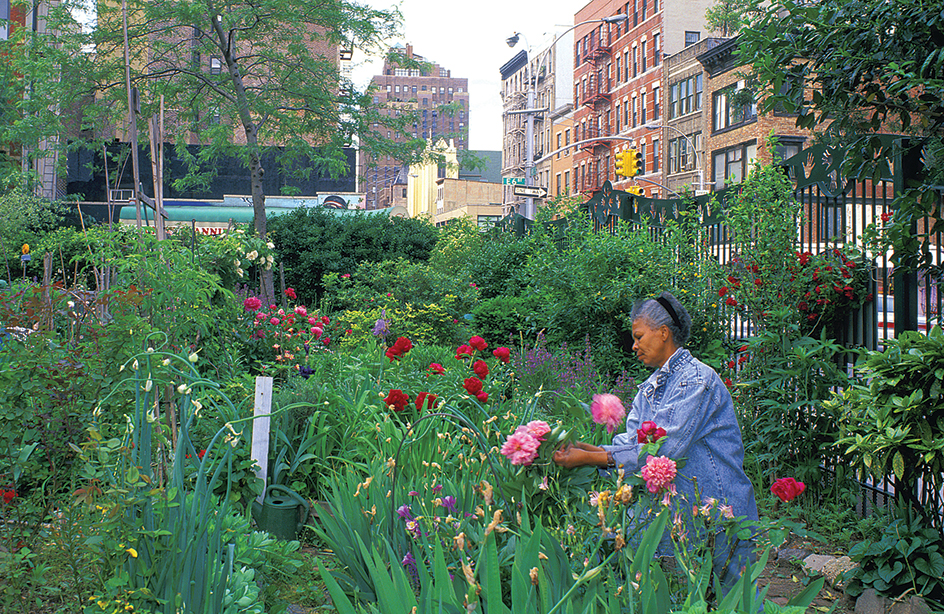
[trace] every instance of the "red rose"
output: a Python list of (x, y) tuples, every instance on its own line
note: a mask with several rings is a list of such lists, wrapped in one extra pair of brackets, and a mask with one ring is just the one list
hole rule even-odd
[(791, 477), (789, 478), (781, 478), (775, 481), (770, 490), (775, 495), (785, 502), (791, 501), (805, 490), (805, 484), (797, 481)]
[(205, 448), (197, 453), (198, 458), (203, 459), (207, 450)]
[(455, 358), (460, 361), (463, 358), (472, 356), (473, 351), (472, 347), (468, 345), (462, 345), (457, 348)]
[(330, 324), (330, 318), (327, 316), (323, 316), (322, 315), (321, 320), (324, 325), (326, 325)]
[(325, 346), (328, 346), (330, 344), (331, 340), (331, 339), (327, 337), (323, 339), (322, 342)]
[(4, 504), (9, 504), (17, 495), (16, 490), (1, 490), (0, 495), (2, 497)]
[(437, 395), (426, 392), (421, 392), (416, 396), (415, 404), (417, 411), (423, 411), (424, 405), (425, 405), (427, 409), (431, 410), (435, 409), (437, 399)]
[(730, 378), (726, 378), (724, 381), (725, 385), (730, 388), (731, 387), (733, 387), (733, 383), (731, 379)]
[(473, 336), (469, 341), (469, 345), (473, 348), (478, 351), (483, 351), (487, 349), (488, 345), (482, 337), (478, 336)]
[(297, 297), (295, 290), (293, 288), (289, 287), (284, 290), (285, 295), (289, 298), (294, 300), (298, 298)]
[(507, 364), (510, 362), (510, 349), (506, 347), (498, 347), (493, 351), (493, 355), (501, 362)]
[(645, 421), (637, 431), (637, 440), (639, 444), (654, 443), (666, 435), (666, 431), (662, 428), (657, 426), (655, 422), (651, 421)]
[(482, 379), (486, 378), (489, 373), (488, 364), (481, 360), (478, 360), (473, 364), (472, 369), (476, 376)]
[(476, 395), (482, 391), (483, 385), (482, 381), (476, 377), (465, 378), (463, 386), (464, 388), (469, 394)]
[(728, 276), (728, 280), (731, 285), (735, 288), (739, 288), (740, 286), (740, 280), (737, 278), (733, 276)]
[(847, 285), (843, 289), (843, 293), (847, 299), (852, 300), (854, 297), (854, 292), (853, 288)]
[(866, 296), (866, 302), (867, 302), (871, 303), (874, 299), (874, 295), (872, 293), (868, 293)]
[(799, 263), (802, 265), (805, 265), (809, 263), (811, 254), (808, 252), (804, 252), (803, 254), (799, 253), (797, 254)]
[(808, 303), (805, 301), (800, 301), (798, 304), (798, 309), (801, 311), (808, 311), (809, 307)]
[(754, 284), (757, 286), (761, 286), (763, 283), (763, 282), (760, 278), (754, 280)]
[(402, 412), (411, 399), (399, 389), (391, 389), (388, 395), (384, 400), (386, 406), (396, 412)]
[(886, 212), (881, 214), (881, 219), (883, 223), (888, 223), (892, 216), (892, 212)]
[(428, 371), (442, 375), (445, 373), (445, 369), (441, 364), (437, 363), (431, 363), (428, 368)]
[(728, 299), (726, 299), (725, 303), (730, 306), (737, 306), (738, 303), (734, 297), (728, 297)]
[(745, 363), (748, 359), (749, 358), (745, 355), (743, 355), (738, 358), (738, 363), (739, 365)]
[(740, 347), (738, 351), (741, 352), (746, 352), (749, 350), (749, 346), (745, 345), (744, 345)]
[(723, 297), (728, 291), (728, 287), (724, 286), (718, 290), (718, 295), (719, 297)]

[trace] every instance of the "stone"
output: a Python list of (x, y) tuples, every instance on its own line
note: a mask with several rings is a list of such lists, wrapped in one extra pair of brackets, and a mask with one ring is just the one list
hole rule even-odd
[(886, 607), (888, 600), (884, 597), (880, 595), (873, 589), (870, 588), (865, 590), (857, 599), (855, 605), (855, 614), (885, 614)]
[(909, 599), (900, 601), (893, 602), (890, 609), (888, 610), (889, 614), (930, 614), (931, 609), (922, 598), (912, 595)]
[(831, 560), (824, 564), (822, 573), (826, 577), (828, 582), (834, 587), (842, 591), (845, 586), (845, 582), (840, 576), (851, 570), (856, 568), (857, 564), (852, 561), (850, 557), (846, 556), (842, 556)]
[(808, 557), (812, 553), (808, 550), (793, 548), (786, 548), (778, 550), (777, 559), (786, 561), (795, 560), (802, 560)]
[(827, 555), (813, 554), (803, 559), (804, 566), (810, 570), (817, 573), (823, 574), (823, 571), (826, 564), (836, 558), (828, 555)]
[(789, 598), (785, 597), (772, 597), (774, 598), (770, 598), (770, 601), (780, 606), (785, 606), (789, 603)]

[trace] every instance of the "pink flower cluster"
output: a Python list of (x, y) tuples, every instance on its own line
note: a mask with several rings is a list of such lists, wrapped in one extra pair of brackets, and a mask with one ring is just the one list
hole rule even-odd
[(510, 460), (511, 464), (528, 466), (532, 464), (538, 453), (540, 446), (551, 429), (545, 421), (532, 421), (525, 425), (519, 426), (515, 433), (510, 436), (502, 446), (500, 452)]
[(593, 421), (598, 424), (605, 425), (609, 433), (613, 433), (616, 428), (621, 424), (625, 416), (625, 410), (620, 399), (616, 396), (611, 394), (599, 394), (593, 396), (593, 400), (591, 406), (591, 412)]
[(649, 456), (641, 471), (641, 474), (646, 483), (647, 490), (654, 494), (664, 489), (674, 490), (673, 481), (677, 474), (677, 466), (675, 461), (666, 457), (662, 456), (657, 457)]

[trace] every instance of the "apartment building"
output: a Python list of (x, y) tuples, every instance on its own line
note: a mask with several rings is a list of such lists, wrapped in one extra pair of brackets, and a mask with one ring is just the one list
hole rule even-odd
[[(608, 179), (618, 189), (641, 186), (646, 196), (664, 196), (661, 181), (665, 144), (662, 127), (664, 87), (663, 59), (706, 37), (705, 10), (712, 4), (711, 0), (593, 0), (575, 14), (575, 23), (579, 24), (575, 31), (574, 56), (574, 141), (581, 143), (573, 161), (572, 192), (589, 193), (599, 189)], [(642, 156), (639, 178), (629, 179), (614, 176), (614, 154), (631, 147), (636, 148)], [(596, 20), (616, 15), (627, 15), (626, 19), (616, 23), (603, 23)]]
[[(522, 50), (500, 68), (502, 83), (503, 122), (502, 175), (505, 184), (503, 196), (505, 214), (521, 210), (526, 198), (514, 195), (514, 185), (511, 181), (526, 181), (527, 171), (531, 169), (532, 185), (546, 188), (549, 196), (557, 195), (556, 181), (560, 157), (547, 155), (558, 148), (555, 124), (572, 112), (573, 57), (570, 52), (573, 44), (573, 30), (566, 30), (550, 39), (547, 46), (536, 52)], [(509, 44), (518, 44), (517, 35), (508, 40)], [(532, 124), (529, 137), (528, 121), (530, 115)], [(530, 150), (532, 158), (530, 165), (527, 159)], [(569, 162), (571, 152), (565, 154)]]
[[(389, 60), (385, 61), (381, 74), (372, 77), (373, 103), (384, 108), (384, 113), (390, 115), (415, 114), (415, 121), (406, 133), (394, 133), (391, 129), (383, 136), (396, 142), (422, 138), (436, 142), (441, 138), (452, 139), (457, 150), (467, 150), (470, 118), (468, 79), (451, 76), (451, 71), (415, 53), (412, 45), (394, 49), (417, 63), (420, 67), (403, 67)], [(388, 195), (392, 193), (390, 187), (406, 182), (407, 169), (401, 162), (389, 156), (379, 158), (361, 158), (359, 175), (366, 193), (367, 209), (389, 207)], [(451, 105), (450, 109), (444, 109), (444, 105)]]

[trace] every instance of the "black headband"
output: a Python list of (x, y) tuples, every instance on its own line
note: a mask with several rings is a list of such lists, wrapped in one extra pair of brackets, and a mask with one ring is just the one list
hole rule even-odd
[(681, 333), (682, 331), (682, 326), (680, 322), (679, 318), (675, 310), (669, 301), (663, 297), (660, 296), (655, 299), (666, 311), (671, 317), (673, 322), (676, 326)]

